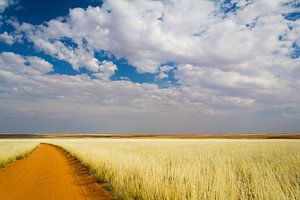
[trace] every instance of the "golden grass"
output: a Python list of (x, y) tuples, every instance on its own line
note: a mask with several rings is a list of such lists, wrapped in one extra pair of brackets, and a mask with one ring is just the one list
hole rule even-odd
[(115, 195), (124, 199), (149, 199), (158, 200), (163, 199), (176, 200), (193, 199), (197, 200), (202, 199), (270, 199), (274, 200), (295, 199), (300, 199), (300, 140), (198, 140), (167, 140), (161, 139), (153, 140), (147, 139), (143, 140), (133, 139), (74, 139), (72, 140), (57, 140), (52, 142), (64, 148), (88, 166), (99, 180), (103, 182), (109, 182), (113, 187)]
[(13, 140), (1, 139), (0, 142), (0, 168), (4, 167), (5, 166), (11, 162), (16, 161), (14, 160), (20, 159), (24, 157), (34, 149), (39, 143), (39, 142), (32, 140)]

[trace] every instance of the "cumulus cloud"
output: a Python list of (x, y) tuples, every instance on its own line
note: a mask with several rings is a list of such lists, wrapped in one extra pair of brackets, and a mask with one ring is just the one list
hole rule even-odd
[(5, 70), (5, 71), (17, 74), (28, 74), (32, 75), (37, 74), (44, 74), (49, 72), (52, 71), (53, 66), (49, 63), (41, 58), (32, 56), (24, 57), (20, 55), (10, 52), (2, 52), (0, 55), (0, 66), (1, 66), (0, 70)]
[(18, 2), (16, 1), (18, 0), (0, 0), (0, 13), (2, 13), (5, 9), (11, 5), (12, 5)]
[[(140, 84), (125, 80), (117, 81), (107, 81), (108, 76), (116, 69), (111, 62), (103, 63), (104, 71), (98, 80), (83, 74), (74, 76), (54, 74), (50, 73), (53, 66), (46, 61), (37, 57), (23, 56), (9, 52), (2, 52), (0, 56), (0, 107), (2, 111), (0, 115), (0, 123), (3, 130), (7, 129), (21, 131), (26, 131), (29, 126), (33, 126), (40, 130), (56, 131), (63, 126), (59, 121), (69, 122), (70, 126), (65, 125), (63, 130), (76, 131), (95, 131), (99, 130), (111, 132), (133, 131), (154, 132), (186, 131), (197, 132), (199, 124), (207, 124), (207, 119), (222, 118), (226, 112), (226, 108), (231, 107), (232, 115), (240, 108), (249, 109), (254, 102), (250, 99), (218, 95), (208, 91), (186, 87), (160, 89), (156, 84)], [(16, 126), (8, 119), (22, 121)], [(36, 125), (37, 122), (43, 124), (43, 128)], [(83, 124), (83, 127), (79, 127), (75, 124)], [(204, 130), (210, 130), (206, 125)], [(179, 124), (173, 127), (172, 123)]]
[(168, 72), (173, 69), (173, 67), (166, 65), (163, 66), (159, 68), (159, 72), (157, 76), (158, 79), (167, 79), (169, 77)]
[(100, 67), (100, 72), (94, 74), (95, 77), (105, 80), (110, 80), (110, 77), (114, 74), (117, 69), (116, 65), (111, 62), (104, 61), (102, 65)]
[[(184, 1), (180, 0), (166, 1), (129, 1), (111, 0), (106, 2), (100, 7), (89, 7), (85, 9), (78, 8), (72, 9), (67, 17), (49, 21), (46, 25), (34, 26), (23, 24), (20, 29), (27, 33), (28, 39), (34, 43), (37, 48), (61, 59), (69, 61), (75, 68), (87, 61), (92, 62), (94, 50), (107, 50), (120, 57), (124, 57), (141, 72), (157, 72), (160, 64), (170, 61), (181, 63), (194, 63), (200, 66), (221, 67), (231, 66), (254, 58), (258, 55), (271, 55), (275, 52), (284, 56), (289, 54), (296, 35), (300, 35), (298, 30), (290, 30), (289, 26), (296, 26), (296, 22), (285, 20), (283, 14), (294, 10), (284, 4), (289, 1), (269, 1), (240, 1), (234, 2), (241, 8), (234, 13), (228, 13), (225, 17), (220, 15), (219, 5), (213, 1)], [(79, 46), (74, 49), (67, 48), (60, 40), (65, 37), (69, 38)], [(285, 35), (291, 39), (278, 40), (279, 35)], [(94, 62), (88, 68), (95, 70), (98, 63)], [(77, 59), (83, 57), (82, 61)]]
[(0, 34), (0, 41), (1, 41), (9, 45), (12, 45), (15, 41), (15, 37), (14, 36), (7, 33), (8, 32), (3, 32), (5, 33)]

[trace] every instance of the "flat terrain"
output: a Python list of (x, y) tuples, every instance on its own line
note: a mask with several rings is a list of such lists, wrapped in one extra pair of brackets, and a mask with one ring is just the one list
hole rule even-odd
[(130, 139), (102, 138), (78, 139), (72, 138), (70, 139), (49, 139), (45, 141), (64, 148), (92, 170), (97, 179), (110, 183), (113, 187), (113, 195), (126, 200), (138, 199), (149, 200), (159, 200), (163, 199), (176, 200), (198, 200), (202, 199), (235, 200), (260, 200), (264, 199), (281, 200), (300, 200), (300, 139), (294, 139), (169, 139), (147, 139)]
[(64, 200), (87, 200), (91, 199), (95, 200), (102, 199), (111, 199), (109, 193), (102, 188), (102, 186), (97, 183), (93, 177), (89, 176), (87, 171), (77, 160), (72, 157), (65, 151), (55, 146), (44, 144), (40, 144), (36, 150), (31, 155), (24, 159), (15, 162), (0, 170), (0, 194), (1, 200), (44, 200), (55, 200), (59, 199)]
[(14, 139), (15, 138), (26, 138), (30, 139), (35, 138), (37, 139), (42, 138), (122, 138), (126, 139), (131, 138), (135, 139), (136, 138), (146, 139), (150, 138), (155, 139), (153, 138), (180, 139), (300, 139), (300, 133), (267, 133), (245, 134), (246, 133), (238, 134), (184, 134), (186, 133), (178, 134), (107, 134), (99, 133), (89, 134), (81, 133), (83, 134), (73, 133), (54, 133), (50, 134), (28, 133), (0, 133), (0, 138)]

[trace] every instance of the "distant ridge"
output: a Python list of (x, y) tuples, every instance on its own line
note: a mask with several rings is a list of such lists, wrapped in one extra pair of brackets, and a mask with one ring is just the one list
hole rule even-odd
[(101, 133), (95, 134), (89, 134), (67, 133), (53, 133), (49, 134), (33, 133), (0, 133), (0, 138), (5, 138), (10, 139), (17, 138), (15, 139), (38, 138), (144, 138), (153, 139), (157, 138), (176, 139), (300, 139), (300, 133), (266, 133), (244, 134), (99, 134)]

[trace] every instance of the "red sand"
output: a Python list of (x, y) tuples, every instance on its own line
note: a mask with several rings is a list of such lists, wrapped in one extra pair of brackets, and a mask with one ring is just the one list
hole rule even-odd
[(100, 184), (96, 183), (95, 179), (89, 175), (85, 167), (84, 167), (75, 159), (62, 149), (51, 145), (41, 144), (33, 153), (26, 158), (15, 162), (0, 170), (0, 199), (3, 200), (69, 200), (89, 200), (112, 199), (110, 195)]

